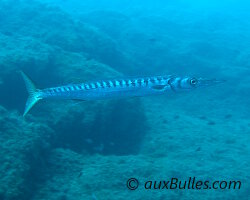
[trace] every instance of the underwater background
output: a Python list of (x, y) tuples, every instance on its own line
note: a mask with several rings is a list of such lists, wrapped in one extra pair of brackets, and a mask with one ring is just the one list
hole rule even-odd
[[(0, 0), (0, 7), (0, 200), (40, 200), (44, 199), (59, 200), (90, 200), (157, 199), (161, 200), (194, 199), (250, 199), (250, 25), (250, 2), (241, 0), (214, 1), (156, 0), (40, 0)], [(227, 80), (226, 83), (213, 87), (198, 89), (192, 92), (161, 96), (126, 99), (82, 102), (66, 101), (40, 101), (24, 119), (22, 115), (28, 94), (18, 70), (23, 70), (34, 80), (39, 88), (43, 88), (77, 82), (118, 77), (166, 75), (194, 76)], [(241, 189), (211, 190), (145, 190), (142, 183), (148, 180), (170, 180), (173, 176), (183, 181), (193, 176), (200, 180), (241, 180)], [(137, 178), (141, 184), (137, 190), (132, 191), (127, 188), (126, 183), (129, 178)]]

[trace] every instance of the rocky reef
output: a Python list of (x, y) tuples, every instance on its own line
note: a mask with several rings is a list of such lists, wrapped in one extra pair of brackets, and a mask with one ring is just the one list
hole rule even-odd
[[(95, 10), (72, 13), (56, 1), (52, 4), (35, 1), (22, 0), (14, 1), (0, 1), (0, 156), (0, 199), (6, 200), (25, 199), (41, 200), (46, 199), (56, 200), (99, 199), (179, 199), (247, 199), (249, 192), (247, 186), (250, 180), (249, 171), (249, 132), (250, 128), (249, 117), (250, 112), (248, 95), (249, 87), (249, 46), (236, 36), (243, 33), (246, 41), (250, 41), (248, 30), (242, 31), (242, 26), (250, 23), (244, 20), (239, 24), (229, 20), (225, 22), (225, 16), (220, 16), (216, 19), (207, 13), (199, 17), (187, 10), (176, 11), (172, 7), (168, 8), (168, 15), (143, 12), (128, 13), (111, 10)], [(178, 73), (182, 75), (198, 74), (208, 77), (229, 79), (229, 84), (197, 91), (189, 94), (176, 94), (158, 97), (90, 102), (63, 101), (59, 102), (41, 102), (23, 119), (22, 114), (27, 96), (24, 85), (18, 73), (22, 69), (33, 78), (39, 88), (75, 82), (132, 75), (161, 74)], [(183, 180), (193, 176), (203, 180), (242, 180), (242, 190), (215, 191), (173, 190), (151, 191), (143, 189), (143, 182), (150, 180), (160, 180), (175, 177)], [(129, 191), (125, 182), (132, 177), (139, 178), (140, 186), (137, 191)]]
[(27, 122), (17, 113), (12, 111), (8, 111), (2, 107), (0, 107), (1, 118), (0, 119), (0, 133), (1, 137), (0, 138), (1, 144), (0, 149), (1, 153), (0, 162), (1, 163), (0, 170), (1, 174), (0, 183), (0, 195), (1, 199), (26, 199), (30, 197), (32, 190), (36, 188), (36, 185), (32, 183), (39, 181), (42, 177), (40, 175), (46, 166), (46, 156), (50, 150), (50, 146), (48, 142), (49, 137), (53, 134), (53, 130), (49, 128), (46, 124), (38, 123), (31, 123)]

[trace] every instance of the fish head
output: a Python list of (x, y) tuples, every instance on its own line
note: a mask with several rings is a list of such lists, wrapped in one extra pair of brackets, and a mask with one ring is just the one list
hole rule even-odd
[(186, 77), (178, 81), (178, 87), (176, 87), (180, 90), (191, 90), (191, 89), (207, 87), (223, 83), (225, 82), (225, 80), (209, 79), (200, 78), (192, 77)]

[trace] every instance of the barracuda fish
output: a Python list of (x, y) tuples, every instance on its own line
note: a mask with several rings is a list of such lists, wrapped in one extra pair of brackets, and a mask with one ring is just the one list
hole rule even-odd
[(165, 94), (169, 92), (188, 91), (196, 88), (208, 86), (224, 82), (224, 81), (213, 79), (208, 79), (189, 77), (179, 77), (170, 75), (166, 76), (147, 77), (139, 78), (124, 79), (104, 80), (93, 82), (89, 82), (77, 84), (71, 84), (63, 86), (47, 88), (45, 89), (37, 89), (33, 82), (25, 73), (21, 71), (21, 74), (25, 82), (26, 87), (29, 95), (24, 112), (23, 116), (25, 116), (30, 110), (39, 100), (44, 99), (60, 99), (81, 100), (86, 101), (91, 100), (108, 99), (130, 97), (148, 96), (153, 95), (158, 95)]

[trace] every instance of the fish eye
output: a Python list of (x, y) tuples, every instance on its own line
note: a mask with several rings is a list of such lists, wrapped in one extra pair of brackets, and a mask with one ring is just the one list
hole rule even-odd
[(196, 85), (198, 81), (196, 80), (198, 79), (193, 78), (190, 80), (190, 84), (194, 86), (195, 85)]

